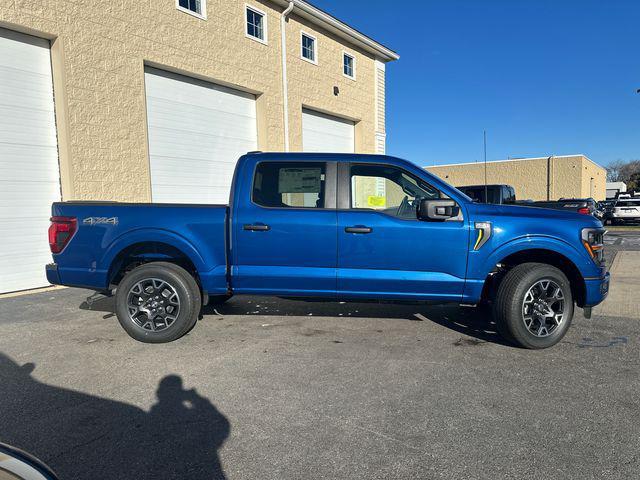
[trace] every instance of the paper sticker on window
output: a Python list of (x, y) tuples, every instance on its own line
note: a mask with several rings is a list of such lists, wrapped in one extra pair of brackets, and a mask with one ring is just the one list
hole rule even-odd
[(386, 205), (386, 197), (380, 196), (368, 196), (367, 202), (368, 206), (377, 207), (385, 207)]
[(279, 170), (278, 193), (319, 193), (321, 190), (321, 168), (283, 168)]

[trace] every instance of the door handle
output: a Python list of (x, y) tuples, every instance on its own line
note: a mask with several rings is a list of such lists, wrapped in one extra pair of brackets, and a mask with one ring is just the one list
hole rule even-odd
[(252, 231), (269, 231), (270, 229), (271, 228), (267, 225), (263, 224), (246, 224), (243, 226), (243, 230)]
[(346, 227), (345, 230), (346, 234), (347, 233), (366, 234), (371, 233), (373, 229), (371, 227), (361, 226), (354, 226), (352, 227)]

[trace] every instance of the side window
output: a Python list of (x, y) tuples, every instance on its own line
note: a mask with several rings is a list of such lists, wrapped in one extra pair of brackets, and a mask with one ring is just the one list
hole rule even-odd
[(325, 202), (325, 184), (326, 180), (325, 163), (305, 162), (262, 162), (257, 165), (254, 177), (252, 193), (253, 202), (261, 206), (275, 208), (324, 208)]
[(399, 168), (385, 165), (352, 165), (350, 172), (351, 194), (351, 208), (358, 209), (373, 209), (399, 218), (416, 219), (418, 203), (422, 199), (448, 198), (433, 187), (409, 173)]

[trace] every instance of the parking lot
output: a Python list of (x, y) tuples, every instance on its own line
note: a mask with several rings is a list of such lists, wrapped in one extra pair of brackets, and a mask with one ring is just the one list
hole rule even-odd
[(411, 304), (327, 303), (244, 297), (234, 298), (223, 306), (208, 309), (192, 333), (171, 344), (151, 345), (134, 342), (124, 332), (111, 312), (110, 299), (99, 300), (90, 310), (84, 299), (90, 291), (59, 289), (0, 300), (0, 441), (24, 448), (49, 463), (62, 479), (162, 479), (405, 478), (633, 478), (640, 467), (640, 345), (640, 312), (611, 303), (624, 284), (639, 289), (640, 241), (638, 233), (614, 232), (608, 238), (608, 260), (618, 257), (610, 297), (589, 321), (579, 313), (563, 342), (548, 351), (526, 351), (503, 343), (489, 320), (473, 308)]

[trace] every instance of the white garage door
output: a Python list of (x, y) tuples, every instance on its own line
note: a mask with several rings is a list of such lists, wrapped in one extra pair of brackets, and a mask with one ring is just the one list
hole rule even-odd
[(354, 123), (350, 121), (315, 111), (303, 109), (302, 114), (303, 136), (303, 151), (310, 152), (354, 153)]
[(255, 96), (243, 92), (156, 69), (146, 68), (145, 76), (152, 193), (152, 201), (163, 203), (228, 203), (233, 173), (238, 157), (257, 148), (257, 133)]
[(44, 272), (45, 264), (51, 262), (47, 233), (52, 202), (60, 200), (60, 185), (49, 42), (38, 38), (0, 29), (0, 293), (39, 287), (48, 284)]

